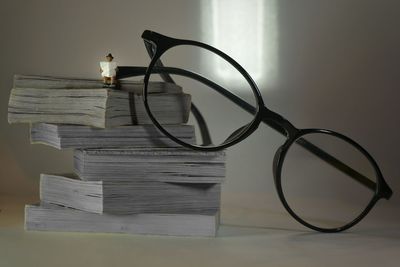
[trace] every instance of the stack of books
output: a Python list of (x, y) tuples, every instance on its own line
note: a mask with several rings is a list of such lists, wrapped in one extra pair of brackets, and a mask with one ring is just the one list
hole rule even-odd
[[(74, 149), (74, 174), (40, 174), (40, 203), (35, 205), (27, 205), (25, 209), (25, 229), (30, 230), (123, 233), (195, 236), (215, 236), (219, 225), (221, 185), (225, 177), (225, 151), (211, 152), (198, 152), (181, 147), (164, 135), (153, 125), (147, 115), (142, 101), (141, 90), (143, 86), (142, 82), (122, 81), (118, 90), (102, 87), (102, 81), (83, 79), (70, 79), (49, 77), (16, 75), (10, 97), (8, 111), (8, 119), (10, 123), (31, 123), (31, 142), (43, 144), (59, 149)], [(149, 85), (154, 101), (157, 101), (157, 118), (167, 125), (168, 131), (186, 142), (195, 142), (195, 134), (194, 127), (187, 124), (190, 108), (190, 95), (183, 93), (182, 88), (174, 84), (156, 82)]]

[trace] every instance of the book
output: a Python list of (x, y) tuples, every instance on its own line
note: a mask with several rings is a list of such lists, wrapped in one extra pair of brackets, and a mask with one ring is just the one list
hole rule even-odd
[[(14, 75), (13, 86), (14, 88), (49, 89), (85, 89), (102, 88), (104, 82), (100, 79), (67, 78), (65, 77), (39, 76), (31, 75)], [(174, 83), (158, 82), (154, 81), (149, 83), (148, 90), (149, 93), (182, 93), (182, 87)], [(124, 80), (118, 80), (119, 90), (125, 91), (137, 94), (142, 94), (144, 84), (143, 81)]]
[(43, 203), (39, 205), (27, 205), (25, 208), (25, 230), (34, 231), (81, 232), (114, 233), (145, 234), (183, 236), (200, 236), (213, 237), (216, 235), (219, 223), (219, 212), (208, 214), (137, 214), (125, 215), (99, 214), (81, 211), (50, 204)]
[[(100, 88), (94, 89), (60, 89), (56, 90), (50, 89), (13, 88), (11, 92), (8, 110), (8, 123), (36, 123), (41, 122), (52, 123), (75, 124), (91, 126), (102, 128), (112, 127), (124, 125), (147, 124), (153, 124), (148, 116), (143, 103), (142, 96), (130, 94), (126, 92), (116, 90)], [(156, 94), (151, 97), (153, 110), (152, 111), (153, 115), (156, 116), (159, 122), (165, 124), (181, 124), (187, 122), (190, 110), (190, 95), (184, 94)]]
[[(153, 125), (140, 125), (122, 126), (110, 128), (95, 128), (87, 126), (62, 124), (37, 123), (31, 125), (30, 134), (32, 144), (43, 144), (51, 146), (58, 149), (77, 148), (104, 148), (127, 147), (178, 147), (181, 146), (162, 133)], [(188, 143), (195, 143), (195, 137), (194, 126), (190, 125), (165, 125), (164, 128), (179, 139)]]
[[(36, 123), (40, 122), (49, 123), (74, 124), (92, 126), (102, 128), (112, 127), (124, 125), (153, 124), (147, 113), (144, 106), (142, 95), (122, 90), (118, 90), (107, 88), (100, 88), (67, 89), (16, 87), (19, 83), (18, 79), (11, 91), (9, 102), (8, 111), (8, 123)], [(190, 113), (191, 99), (190, 95), (182, 93), (153, 93), (152, 97), (149, 99), (153, 114), (161, 124), (182, 124), (187, 122)]]
[(225, 151), (214, 151), (208, 152), (200, 151), (196, 151), (184, 148), (116, 148), (114, 149), (78, 149), (74, 150), (74, 168), (75, 172), (82, 180), (91, 181), (95, 180), (112, 181), (126, 181), (139, 180), (169, 182), (194, 183), (221, 183), (225, 176)]
[(61, 175), (41, 174), (40, 181), (40, 198), (42, 202), (60, 205), (84, 211), (96, 213), (123, 214), (148, 213), (197, 214), (214, 213), (219, 211), (221, 189), (220, 184), (182, 183), (174, 183), (136, 180), (130, 181), (83, 181), (78, 179), (73, 175)]

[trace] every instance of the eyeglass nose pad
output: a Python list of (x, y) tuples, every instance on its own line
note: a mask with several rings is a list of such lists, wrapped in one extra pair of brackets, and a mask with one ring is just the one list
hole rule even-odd
[(278, 179), (280, 179), (281, 171), (283, 163), (284, 156), (288, 150), (291, 145), (290, 139), (287, 139), (285, 143), (281, 146), (279, 147), (274, 156), (273, 163), (273, 173), (275, 185), (279, 184), (278, 183)]
[(273, 161), (273, 173), (275, 185), (277, 184), (277, 181), (279, 177), (280, 173), (281, 166), (278, 165), (281, 165), (281, 157), (283, 150), (283, 145), (280, 147), (279, 147), (274, 156)]
[(224, 144), (228, 143), (230, 142), (243, 132), (245, 130), (249, 127), (250, 124), (251, 123), (247, 124), (241, 127), (236, 130), (229, 136), (228, 137), (223, 143)]

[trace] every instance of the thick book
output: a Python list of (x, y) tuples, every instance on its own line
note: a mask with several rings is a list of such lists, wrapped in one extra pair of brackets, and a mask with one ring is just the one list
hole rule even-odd
[(194, 183), (220, 183), (224, 180), (225, 174), (225, 151), (214, 151), (208, 152), (200, 151), (196, 151), (184, 148), (118, 148), (114, 149), (78, 149), (74, 150), (74, 168), (75, 172), (82, 180), (91, 181), (95, 180), (112, 181), (126, 181), (139, 180), (169, 182)]
[[(13, 87), (18, 88), (25, 88), (48, 89), (85, 89), (102, 88), (103, 84), (103, 80), (97, 79), (70, 78), (62, 77), (42, 76), (26, 75), (14, 75), (14, 82)], [(182, 93), (182, 87), (173, 83), (159, 82), (149, 82), (148, 93)], [(118, 81), (119, 86), (118, 90), (130, 92), (137, 94), (142, 94), (143, 88), (143, 81), (122, 80)]]
[[(119, 126), (124, 125), (153, 124), (147, 113), (144, 106), (142, 95), (122, 90), (118, 90), (107, 88), (96, 87), (92, 88), (49, 88), (44, 85), (44, 88), (32, 87), (18, 87), (19, 81), (17, 76), (14, 87), (11, 91), (8, 109), (8, 119), (9, 123), (36, 123), (40, 122), (49, 123), (74, 124), (92, 126), (102, 128)], [(182, 124), (188, 121), (191, 103), (191, 98), (189, 94), (179, 93), (161, 92), (159, 93), (153, 93), (149, 100), (152, 107), (152, 112), (159, 122), (165, 124)]]
[(127, 181), (123, 182), (119, 181), (83, 181), (78, 179), (73, 175), (58, 175), (42, 174), (40, 180), (40, 198), (42, 202), (60, 205), (84, 211), (96, 213), (123, 214), (148, 213), (195, 214), (214, 213), (219, 211), (220, 203), (221, 188), (220, 184), (214, 184), (174, 183), (151, 181)]
[[(181, 146), (162, 133), (153, 125), (142, 125), (122, 126), (110, 128), (96, 128), (87, 126), (63, 124), (57, 124), (40, 123), (31, 125), (30, 135), (32, 144), (45, 144), (59, 149), (76, 148), (104, 148), (127, 147), (179, 147)], [(179, 139), (188, 143), (195, 143), (195, 134), (193, 125), (165, 125), (164, 128)]]
[[(74, 124), (92, 126), (102, 128), (119, 126), (124, 125), (153, 124), (146, 112), (141, 95), (135, 95), (127, 92), (110, 89), (101, 88), (89, 89), (45, 89), (13, 88), (11, 92), (8, 109), (8, 123), (36, 123), (40, 122), (51, 123)], [(159, 93), (151, 97), (152, 112), (159, 122), (165, 124), (182, 124), (187, 122), (190, 110), (190, 95), (184, 94), (177, 94)]]
[(118, 233), (139, 234), (165, 235), (182, 236), (199, 236), (212, 237), (216, 236), (219, 223), (219, 212), (208, 214), (137, 214), (125, 215), (99, 214), (81, 211), (55, 205), (43, 203), (39, 205), (27, 205), (25, 208), (25, 230), (45, 231), (72, 232)]

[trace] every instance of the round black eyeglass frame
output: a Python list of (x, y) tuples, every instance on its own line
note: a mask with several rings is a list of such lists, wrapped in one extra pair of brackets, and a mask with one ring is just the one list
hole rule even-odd
[[(275, 186), (282, 204), (291, 216), (301, 224), (311, 229), (321, 232), (339, 232), (350, 228), (362, 220), (380, 199), (390, 199), (392, 191), (386, 182), (376, 162), (366, 150), (353, 140), (339, 133), (324, 129), (299, 129), (282, 116), (266, 107), (256, 84), (246, 70), (233, 59), (221, 51), (207, 44), (191, 40), (178, 39), (169, 37), (146, 29), (142, 35), (147, 51), (152, 59), (148, 67), (130, 66), (118, 66), (117, 79), (144, 75), (143, 101), (147, 112), (154, 125), (163, 133), (178, 144), (194, 150), (209, 151), (215, 151), (224, 149), (240, 142), (253, 133), (262, 122), (287, 137), (284, 144), (276, 151), (273, 162), (273, 171)], [(343, 172), (356, 181), (372, 190), (374, 194), (367, 206), (354, 220), (340, 227), (334, 228), (323, 228), (312, 225), (301, 218), (291, 209), (284, 196), (281, 183), (281, 172), (285, 157), (289, 149), (295, 142), (330, 165)], [(186, 143), (172, 135), (160, 124), (152, 113), (148, 103), (148, 89), (149, 79), (152, 74), (159, 74), (165, 82), (175, 83), (169, 74), (188, 77), (203, 83), (226, 97), (246, 111), (254, 115), (253, 121), (237, 130), (221, 144), (216, 146), (210, 146), (212, 143), (205, 120), (196, 106), (192, 102), (191, 111), (199, 126), (203, 144), (200, 146)], [(230, 91), (196, 73), (182, 69), (170, 67), (164, 67), (160, 58), (168, 49), (182, 45), (196, 46), (214, 53), (224, 59), (243, 75), (251, 87), (257, 103), (257, 108), (251, 105)], [(351, 145), (365, 156), (373, 167), (377, 178), (375, 183), (370, 179), (305, 139), (301, 137), (311, 133), (327, 134), (339, 138)]]

